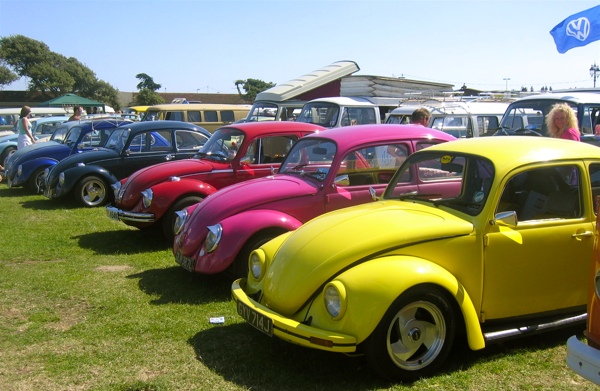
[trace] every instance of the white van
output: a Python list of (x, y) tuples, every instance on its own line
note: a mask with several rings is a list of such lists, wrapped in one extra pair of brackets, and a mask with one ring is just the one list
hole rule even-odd
[(467, 138), (492, 135), (498, 130), (501, 119), (509, 104), (509, 102), (487, 100), (467, 100), (451, 101), (430, 99), (422, 102), (404, 102), (397, 108), (393, 110), (387, 118), (386, 123), (410, 123), (410, 116), (414, 110), (420, 107), (424, 107), (430, 111), (431, 115), (428, 127), (446, 132), (457, 138)]
[(587, 92), (572, 92), (557, 92), (528, 96), (516, 100), (509, 105), (502, 119), (500, 126), (499, 135), (528, 135), (547, 136), (547, 130), (545, 122), (545, 117), (551, 109), (554, 104), (561, 103), (567, 103), (576, 113), (579, 125), (579, 129), (582, 136), (593, 135), (596, 125), (600, 124), (600, 94)]
[[(0, 135), (9, 134), (13, 133), (16, 124), (20, 116), (21, 108), (0, 108)], [(65, 108), (51, 107), (31, 107), (31, 118), (70, 115), (69, 111)]]
[(311, 100), (304, 105), (297, 119), (298, 122), (302, 122), (311, 123), (330, 128), (353, 125), (368, 124), (379, 124), (389, 111), (398, 104), (398, 98), (354, 97), (330, 97)]

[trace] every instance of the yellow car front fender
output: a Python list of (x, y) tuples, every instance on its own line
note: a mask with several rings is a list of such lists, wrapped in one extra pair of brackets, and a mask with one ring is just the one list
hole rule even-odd
[(328, 319), (322, 327), (328, 328), (337, 323), (334, 328), (342, 332), (355, 336), (358, 342), (364, 341), (373, 331), (393, 302), (403, 293), (409, 289), (421, 285), (430, 284), (443, 288), (455, 301), (465, 322), (468, 342), (471, 349), (476, 350), (484, 348), (485, 344), (476, 310), (471, 299), (464, 287), (450, 272), (436, 264), (427, 260), (411, 256), (402, 256), (387, 256), (362, 263), (338, 275), (334, 280), (341, 282), (346, 290), (347, 304), (346, 313), (338, 320)]

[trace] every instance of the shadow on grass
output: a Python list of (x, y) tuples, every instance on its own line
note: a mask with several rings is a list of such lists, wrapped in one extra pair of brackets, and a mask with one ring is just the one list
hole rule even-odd
[(188, 304), (201, 304), (209, 302), (223, 302), (231, 300), (231, 280), (222, 275), (198, 275), (187, 271), (178, 266), (164, 269), (149, 269), (126, 277), (130, 279), (139, 279), (139, 283), (140, 290), (149, 295), (156, 295), (160, 297), (150, 302), (158, 305), (175, 303)]
[(449, 372), (456, 370), (465, 370), (477, 364), (494, 361), (504, 357), (509, 357), (520, 353), (540, 351), (565, 345), (568, 338), (573, 335), (582, 335), (585, 328), (585, 324), (571, 326), (552, 331), (538, 333), (488, 345), (487, 347), (479, 351), (474, 351), (470, 350), (466, 341), (458, 340), (449, 358), (447, 368)]
[(37, 195), (41, 198), (32, 200), (27, 200), (21, 203), (24, 208), (36, 210), (44, 210), (67, 209), (73, 209), (84, 208), (78, 205), (69, 197), (49, 200), (42, 195)]
[(171, 245), (159, 230), (119, 230), (115, 231), (111, 231), (95, 232), (72, 237), (72, 239), (78, 240), (79, 247), (93, 250), (97, 254), (111, 255), (114, 254), (132, 254), (143, 253), (168, 249)]
[(28, 196), (34, 196), (36, 195), (30, 192), (30, 191), (23, 187), (12, 188), (8, 188), (5, 181), (3, 181), (1, 186), (0, 184), (0, 197), (5, 198), (16, 198)]
[[(364, 357), (351, 357), (341, 354), (305, 348), (285, 342), (276, 338), (269, 338), (247, 324), (241, 323), (228, 326), (217, 326), (196, 334), (187, 342), (193, 347), (198, 360), (227, 380), (248, 389), (279, 390), (284, 385), (291, 389), (355, 390), (395, 388), (392, 384), (384, 380), (368, 366)], [(466, 371), (475, 366), (526, 352), (542, 351), (565, 344), (569, 336), (582, 333), (584, 326), (567, 328), (491, 345), (480, 351), (471, 351), (464, 340), (457, 340), (455, 346), (438, 376), (449, 376), (458, 371)], [(420, 389), (421, 382), (398, 384), (409, 389)]]
[(276, 338), (269, 338), (246, 324), (236, 324), (227, 326), (217, 326), (198, 333), (187, 342), (193, 347), (198, 360), (228, 381), (233, 382), (245, 389), (276, 390), (288, 389), (293, 390), (362, 390), (387, 388), (390, 384), (380, 379), (367, 365), (363, 357), (350, 357), (346, 355), (305, 348), (285, 342)]

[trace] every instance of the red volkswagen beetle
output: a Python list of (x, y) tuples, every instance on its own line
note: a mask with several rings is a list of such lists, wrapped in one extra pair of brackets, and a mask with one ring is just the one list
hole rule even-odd
[[(421, 126), (380, 124), (376, 125), (362, 125), (336, 128), (304, 137), (297, 142), (287, 156), (276, 175), (237, 184), (221, 190), (204, 201), (178, 213), (175, 229), (174, 253), (177, 263), (190, 272), (211, 274), (226, 271), (236, 277), (246, 276), (249, 253), (271, 239), (287, 231), (294, 230), (307, 221), (326, 212), (371, 201), (382, 193), (397, 168), (407, 156), (418, 150), (456, 138), (445, 133)], [(414, 187), (418, 178), (407, 178), (406, 185)]]
[(228, 185), (273, 174), (283, 161), (294, 142), (306, 135), (326, 129), (318, 125), (294, 122), (276, 121), (248, 123), (234, 124), (219, 128), (193, 158), (184, 160), (157, 164), (141, 170), (113, 185), (115, 196), (115, 204), (107, 206), (106, 211), (108, 217), (134, 227), (146, 228), (156, 224), (162, 224), (163, 231), (169, 240), (173, 240), (173, 226), (175, 219), (175, 212), (201, 201), (207, 196)]

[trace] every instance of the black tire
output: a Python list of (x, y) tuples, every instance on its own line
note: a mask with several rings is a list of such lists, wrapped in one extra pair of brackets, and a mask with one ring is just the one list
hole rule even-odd
[(46, 167), (40, 167), (35, 170), (28, 179), (26, 185), (27, 189), (36, 194), (40, 194), (42, 192), (44, 179), (45, 177), (44, 172)]
[(112, 190), (105, 180), (97, 176), (92, 175), (82, 178), (75, 187), (75, 191), (74, 195), (77, 202), (81, 205), (87, 207), (98, 207), (106, 204), (112, 196)]
[(176, 201), (169, 209), (162, 218), (162, 227), (163, 233), (169, 243), (172, 245), (174, 238), (174, 233), (173, 229), (176, 218), (176, 211), (182, 210), (203, 200), (203, 197), (199, 196), (187, 196)]
[(412, 381), (432, 375), (440, 369), (451, 350), (456, 332), (456, 320), (454, 311), (443, 291), (436, 287), (430, 285), (410, 289), (398, 297), (390, 307), (374, 331), (364, 343), (364, 350), (367, 361), (381, 376), (392, 381)]
[(16, 152), (17, 148), (13, 146), (10, 146), (5, 148), (0, 157), (1, 166), (2, 164), (5, 168), (7, 159), (15, 152)]
[(264, 231), (257, 234), (250, 238), (244, 245), (232, 264), (226, 269), (226, 273), (231, 277), (235, 279), (248, 276), (248, 260), (251, 252), (276, 237), (285, 232), (284, 230), (276, 229), (271, 229), (273, 230)]

